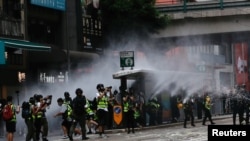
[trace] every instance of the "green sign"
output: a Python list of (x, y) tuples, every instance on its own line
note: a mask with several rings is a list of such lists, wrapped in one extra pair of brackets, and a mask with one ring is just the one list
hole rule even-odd
[(197, 70), (201, 72), (205, 72), (206, 70), (206, 66), (204, 65), (196, 65)]
[(124, 51), (120, 52), (120, 67), (123, 67), (121, 68), (126, 67), (134, 67), (134, 51)]
[(5, 49), (4, 42), (0, 41), (0, 66), (2, 64), (6, 64), (5, 53)]

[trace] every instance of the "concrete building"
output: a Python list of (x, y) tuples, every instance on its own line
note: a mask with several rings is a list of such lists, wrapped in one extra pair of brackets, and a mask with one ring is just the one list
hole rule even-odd
[[(15, 94), (17, 90), (22, 94), (29, 96), (33, 94), (26, 94), (25, 86), (34, 84), (45, 86), (59, 83), (58, 75), (65, 77), (64, 84), (67, 81), (71, 71), (74, 71), (74, 63), (78, 63), (79, 61), (87, 66), (93, 60), (99, 58), (100, 48), (98, 51), (90, 45), (90, 40), (86, 41), (83, 37), (87, 36), (95, 37), (92, 32), (84, 33), (85, 30), (90, 30), (90, 28), (84, 28), (83, 23), (83, 19), (91, 20), (91, 16), (89, 18), (83, 10), (87, 6), (80, 1), (64, 0), (46, 0), (42, 1), (38, 0), (0, 0), (1, 13), (0, 16), (1, 17), (0, 28), (0, 39), (4, 44), (6, 63), (1, 65), (0, 72), (1, 79), (0, 82), (0, 98), (5, 98), (9, 95)], [(98, 28), (93, 31), (101, 31), (101, 27)]]

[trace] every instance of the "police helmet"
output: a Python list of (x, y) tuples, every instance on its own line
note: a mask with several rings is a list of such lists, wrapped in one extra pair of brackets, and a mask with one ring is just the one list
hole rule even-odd
[(30, 97), (29, 102), (33, 104), (35, 104), (35, 98), (34, 97)]
[(70, 97), (70, 96), (69, 92), (65, 91), (67, 92), (64, 92), (64, 97)]
[(77, 88), (75, 92), (77, 94), (82, 94), (83, 92), (84, 91), (80, 88)]
[(103, 90), (104, 89), (104, 85), (100, 83), (101, 84), (97, 84), (97, 88), (96, 86), (97, 90)]

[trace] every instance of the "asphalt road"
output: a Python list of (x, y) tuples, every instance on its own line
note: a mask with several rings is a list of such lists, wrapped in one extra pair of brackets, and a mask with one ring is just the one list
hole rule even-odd
[[(183, 128), (183, 122), (167, 124), (162, 125), (158, 126), (145, 127), (142, 129), (136, 129), (135, 133), (133, 134), (127, 134), (127, 132), (123, 129), (108, 130), (106, 131), (108, 138), (99, 138), (99, 134), (94, 134), (86, 135), (89, 137), (88, 141), (207, 141), (207, 130), (208, 126), (206, 126), (202, 125), (201, 120), (195, 120), (195, 127), (192, 127), (188, 121), (187, 126), (187, 128)], [(232, 123), (232, 115), (224, 115), (222, 116), (217, 116), (213, 117), (214, 121), (217, 125), (229, 124), (230, 126)], [(61, 139), (62, 135), (61, 137), (59, 130), (58, 132), (50, 133), (49, 138), (48, 136), (49, 141), (68, 141), (68, 139)], [(15, 135), (15, 137), (14, 141), (23, 141), (26, 139), (22, 136)], [(74, 141), (79, 141), (82, 139), (79, 137), (74, 137)], [(6, 139), (2, 138), (1, 137), (0, 141), (4, 141)], [(209, 124), (208, 120), (206, 124)]]

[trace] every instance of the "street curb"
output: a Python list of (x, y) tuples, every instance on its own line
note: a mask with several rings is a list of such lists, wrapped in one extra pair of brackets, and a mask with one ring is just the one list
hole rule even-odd
[[(163, 128), (167, 128), (176, 126), (183, 125), (183, 121), (178, 121), (180, 122), (172, 123), (164, 123), (159, 125), (153, 126), (148, 126), (140, 128), (135, 128), (135, 131), (143, 130), (156, 129)], [(215, 121), (218, 120), (230, 118), (233, 116), (230, 114), (228, 115), (213, 115), (212, 119)], [(105, 130), (105, 133), (109, 134), (110, 132), (110, 134), (113, 133), (119, 133), (126, 132), (126, 129), (124, 128), (122, 129), (111, 129)], [(202, 121), (202, 119), (199, 119), (195, 120), (195, 123), (201, 123)]]

